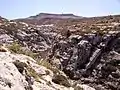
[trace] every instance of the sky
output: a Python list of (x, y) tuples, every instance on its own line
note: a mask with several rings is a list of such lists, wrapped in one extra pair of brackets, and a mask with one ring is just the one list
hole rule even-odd
[(120, 0), (0, 0), (0, 16), (5, 17), (3, 18), (11, 19), (24, 18), (26, 17), (35, 15), (41, 13), (54, 13), (59, 14), (64, 13), (62, 14), (70, 13), (81, 16), (87, 17), (100, 16), (116, 14), (120, 14)]

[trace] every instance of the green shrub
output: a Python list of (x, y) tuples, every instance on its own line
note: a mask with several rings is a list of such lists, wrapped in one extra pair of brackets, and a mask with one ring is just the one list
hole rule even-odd
[(19, 53), (19, 55), (22, 51), (21, 50), (21, 45), (16, 42), (13, 42), (12, 45), (8, 46), (9, 50), (14, 53)]
[(71, 86), (68, 80), (65, 76), (58, 74), (59, 75), (55, 74), (54, 75), (52, 79), (53, 82), (57, 84), (64, 85), (62, 86), (70, 87)]

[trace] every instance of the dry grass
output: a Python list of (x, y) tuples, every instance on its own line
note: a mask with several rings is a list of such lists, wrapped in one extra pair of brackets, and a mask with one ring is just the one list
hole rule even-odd
[(34, 53), (31, 51), (27, 50), (23, 50), (21, 45), (19, 43), (15, 42), (13, 42), (12, 45), (8, 46), (8, 49), (13, 53), (22, 54), (32, 57), (34, 59), (36, 59), (38, 57), (38, 53)]
[(51, 72), (52, 70), (54, 74), (60, 73), (58, 68), (57, 68), (52, 65), (46, 60), (41, 60), (37, 62), (39, 63), (38, 64), (43, 66), (46, 67), (46, 68), (51, 70)]

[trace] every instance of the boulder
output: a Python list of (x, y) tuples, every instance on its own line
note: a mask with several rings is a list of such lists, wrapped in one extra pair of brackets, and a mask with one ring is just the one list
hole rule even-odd
[(1, 59), (3, 58), (0, 57), (0, 69), (1, 67), (0, 72), (0, 90), (27, 90), (25, 89), (29, 88), (29, 86), (26, 80), (25, 81), (25, 77), (21, 74), (13, 63), (8, 62), (8, 59), (6, 58), (5, 57), (2, 61)]
[(0, 35), (0, 44), (7, 43), (5, 44), (9, 44), (13, 42), (13, 37), (12, 39), (9, 35), (5, 34), (1, 34), (3, 35)]

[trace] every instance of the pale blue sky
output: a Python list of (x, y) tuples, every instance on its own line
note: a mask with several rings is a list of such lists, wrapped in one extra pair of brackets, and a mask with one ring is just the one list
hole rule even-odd
[(35, 15), (42, 12), (49, 13), (71, 13), (82, 16), (89, 16), (87, 17), (96, 16), (116, 14), (120, 14), (120, 0), (0, 0), (0, 16), (10, 19), (20, 18), (27, 17), (33, 15)]

